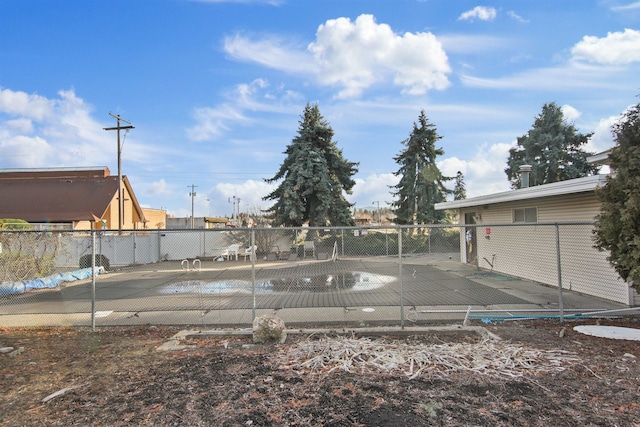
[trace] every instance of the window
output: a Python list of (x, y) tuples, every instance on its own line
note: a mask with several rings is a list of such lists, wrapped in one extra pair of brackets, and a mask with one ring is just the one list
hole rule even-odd
[(537, 208), (533, 207), (534, 208), (519, 208), (513, 210), (513, 223), (537, 223)]

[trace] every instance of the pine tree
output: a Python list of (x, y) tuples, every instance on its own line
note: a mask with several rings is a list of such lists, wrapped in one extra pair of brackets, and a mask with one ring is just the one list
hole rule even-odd
[(512, 188), (520, 188), (520, 166), (527, 164), (532, 166), (529, 185), (532, 186), (550, 183), (587, 176), (598, 172), (598, 166), (587, 163), (587, 157), (593, 153), (586, 152), (581, 147), (587, 143), (592, 134), (584, 134), (578, 133), (575, 127), (565, 121), (561, 108), (553, 103), (543, 105), (542, 112), (536, 118), (532, 127), (527, 134), (517, 138), (517, 146), (509, 150), (508, 167), (504, 170), (511, 183)]
[(458, 171), (455, 180), (455, 186), (453, 190), (454, 200), (463, 200), (467, 198), (466, 191), (466, 186), (464, 181), (464, 177), (461, 171)]
[(607, 177), (606, 185), (597, 191), (601, 204), (601, 212), (597, 219), (598, 223), (594, 231), (596, 247), (602, 250), (607, 250), (610, 254), (608, 259), (623, 280), (633, 283), (636, 288), (640, 288), (640, 103), (626, 111), (622, 119), (613, 126), (612, 130), (616, 144), (611, 151), (609, 157), (612, 174)]
[(391, 188), (398, 190), (392, 193), (397, 199), (392, 204), (396, 218), (395, 222), (399, 224), (428, 224), (441, 223), (445, 218), (445, 211), (435, 211), (435, 204), (446, 200), (446, 195), (452, 193), (444, 186), (444, 182), (453, 178), (443, 176), (436, 164), (436, 157), (444, 154), (443, 148), (435, 148), (435, 143), (442, 138), (437, 133), (436, 127), (428, 121), (423, 109), (410, 135), (402, 144), (406, 147), (394, 160), (401, 167), (393, 174), (400, 177), (399, 183)]
[(310, 226), (341, 226), (356, 225), (351, 213), (351, 204), (345, 199), (345, 194), (350, 194), (355, 183), (352, 177), (357, 171), (358, 163), (348, 162), (333, 140), (334, 131), (321, 115), (318, 106), (306, 104), (297, 134), (284, 153), (286, 157), (275, 177), (264, 180), (269, 183), (282, 180), (279, 186), (263, 199), (277, 201), (268, 211), (274, 218), (274, 225), (301, 226), (307, 222)]

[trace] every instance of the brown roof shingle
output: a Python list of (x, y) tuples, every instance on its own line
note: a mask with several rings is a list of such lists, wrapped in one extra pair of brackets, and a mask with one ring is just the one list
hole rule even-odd
[[(109, 176), (108, 168), (101, 169), (80, 169), (75, 174), (69, 169), (33, 170), (6, 170), (0, 171), (0, 218), (10, 218), (21, 219), (31, 222), (53, 222), (94, 221), (100, 219), (105, 213), (118, 191), (118, 176)], [(129, 186), (125, 176), (123, 177), (123, 185)]]
[(117, 177), (109, 177), (100, 179), (72, 179), (16, 180), (0, 180), (0, 218), (12, 218), (21, 219), (31, 222), (61, 222), (87, 220), (92, 221), (102, 217), (113, 198), (117, 194), (118, 184)]

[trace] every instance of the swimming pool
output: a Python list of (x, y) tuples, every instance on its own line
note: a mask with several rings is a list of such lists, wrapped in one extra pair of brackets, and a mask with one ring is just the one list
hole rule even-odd
[[(357, 271), (355, 272), (317, 275), (297, 278), (274, 278), (255, 282), (255, 292), (259, 294), (271, 294), (297, 292), (307, 293), (316, 292), (332, 292), (341, 291), (360, 292), (378, 289), (396, 281), (397, 277)], [(199, 280), (187, 280), (164, 286), (160, 290), (160, 294), (188, 294), (193, 293), (216, 294), (250, 294), (252, 290), (252, 282), (247, 280), (223, 280), (210, 282)]]

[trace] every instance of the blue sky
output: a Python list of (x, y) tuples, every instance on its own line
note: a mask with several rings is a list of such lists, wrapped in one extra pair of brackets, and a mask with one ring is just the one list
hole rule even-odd
[(201, 0), (95, 0), (9, 0), (0, 2), (0, 168), (29, 168), (107, 166), (117, 175), (116, 134), (102, 129), (117, 125), (110, 112), (131, 121), (135, 129), (123, 135), (122, 172), (129, 177), (139, 202), (146, 207), (163, 208), (175, 216), (191, 215), (191, 185), (195, 185), (195, 216), (231, 215), (230, 197), (240, 198), (240, 211), (253, 211), (270, 206), (261, 200), (272, 188), (262, 180), (274, 176), (285, 157), (283, 152), (297, 133), (300, 117), (306, 103), (316, 103), (336, 133), (334, 139), (347, 160), (360, 163), (353, 194), (347, 198), (359, 208), (382, 207), (392, 199), (388, 186), (397, 183), (395, 157), (401, 150), (422, 108), (438, 130), (445, 153), (438, 162), (445, 175), (463, 171), (469, 197), (509, 190), (504, 170), (509, 148), (530, 129), (543, 104), (552, 101), (564, 107), (565, 117), (583, 133), (595, 132), (588, 149), (601, 152), (612, 144), (609, 128), (629, 106), (637, 103), (640, 86), (640, 0), (489, 1), (417, 0)]

